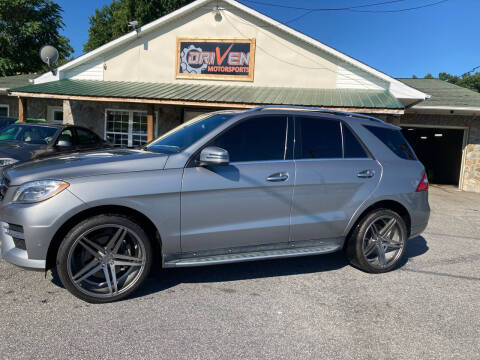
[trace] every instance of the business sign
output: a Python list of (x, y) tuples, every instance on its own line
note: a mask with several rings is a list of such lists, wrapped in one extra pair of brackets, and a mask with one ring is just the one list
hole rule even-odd
[(255, 47), (255, 39), (215, 39), (177, 38), (176, 65), (176, 78), (201, 79), (231, 80), (248, 81), (253, 81), (254, 75)]

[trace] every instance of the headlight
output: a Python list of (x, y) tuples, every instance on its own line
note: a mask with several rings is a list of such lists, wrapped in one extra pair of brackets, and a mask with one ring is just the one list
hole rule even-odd
[(50, 180), (43, 180), (39, 181), (34, 181), (25, 183), (20, 186), (15, 193), (12, 202), (17, 203), (33, 203), (43, 201), (52, 197), (56, 195), (66, 189), (70, 185), (67, 183), (62, 181)]
[(0, 158), (0, 167), (1, 167), (13, 164), (17, 162), (18, 162), (18, 160), (11, 158)]

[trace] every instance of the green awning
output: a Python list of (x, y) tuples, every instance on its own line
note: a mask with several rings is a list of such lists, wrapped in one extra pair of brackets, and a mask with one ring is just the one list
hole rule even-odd
[(80, 80), (60, 80), (58, 81), (31, 85), (10, 89), (9, 92), (22, 93), (25, 97), (29, 94), (39, 94), (92, 97), (93, 102), (95, 97), (116, 98), (152, 99), (209, 103), (242, 104), (262, 105), (263, 104), (351, 108), (404, 110), (403, 105), (387, 90), (330, 89), (267, 87), (228, 85), (209, 85), (185, 83), (156, 83)]

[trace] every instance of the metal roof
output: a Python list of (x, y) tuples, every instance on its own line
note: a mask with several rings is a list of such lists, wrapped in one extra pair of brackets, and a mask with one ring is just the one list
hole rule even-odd
[(401, 78), (400, 81), (423, 92), (430, 94), (432, 97), (415, 106), (418, 107), (441, 107), (466, 108), (470, 107), (475, 108), (480, 108), (480, 93), (466, 88), (462, 87), (437, 79), (419, 79)]
[(290, 88), (276, 87), (262, 87), (226, 85), (209, 85), (185, 83), (152, 83), (109, 81), (79, 80), (59, 80), (59, 81), (37, 84), (33, 84), (8, 90), (12, 92), (26, 94), (50, 94), (67, 96), (76, 96), (118, 98), (154, 99), (199, 102), (206, 103), (245, 104), (260, 105), (264, 104), (314, 106), (321, 107), (355, 108), (376, 109), (404, 109), (403, 105), (387, 90), (335, 89)]

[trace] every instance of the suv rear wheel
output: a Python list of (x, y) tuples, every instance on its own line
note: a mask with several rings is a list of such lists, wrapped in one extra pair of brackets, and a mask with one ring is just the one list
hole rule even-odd
[(119, 215), (100, 215), (85, 220), (73, 228), (66, 236), (60, 246), (57, 256), (57, 270), (61, 281), (67, 290), (80, 299), (93, 303), (103, 303), (123, 299), (135, 291), (146, 279), (152, 264), (152, 250), (150, 240), (141, 227), (127, 217)]
[(352, 264), (364, 271), (372, 273), (381, 273), (389, 271), (395, 268), (399, 263), (405, 252), (408, 235), (406, 224), (402, 217), (394, 211), (387, 209), (376, 209), (365, 216), (360, 222), (349, 238), (346, 249), (346, 253), (347, 257)]

